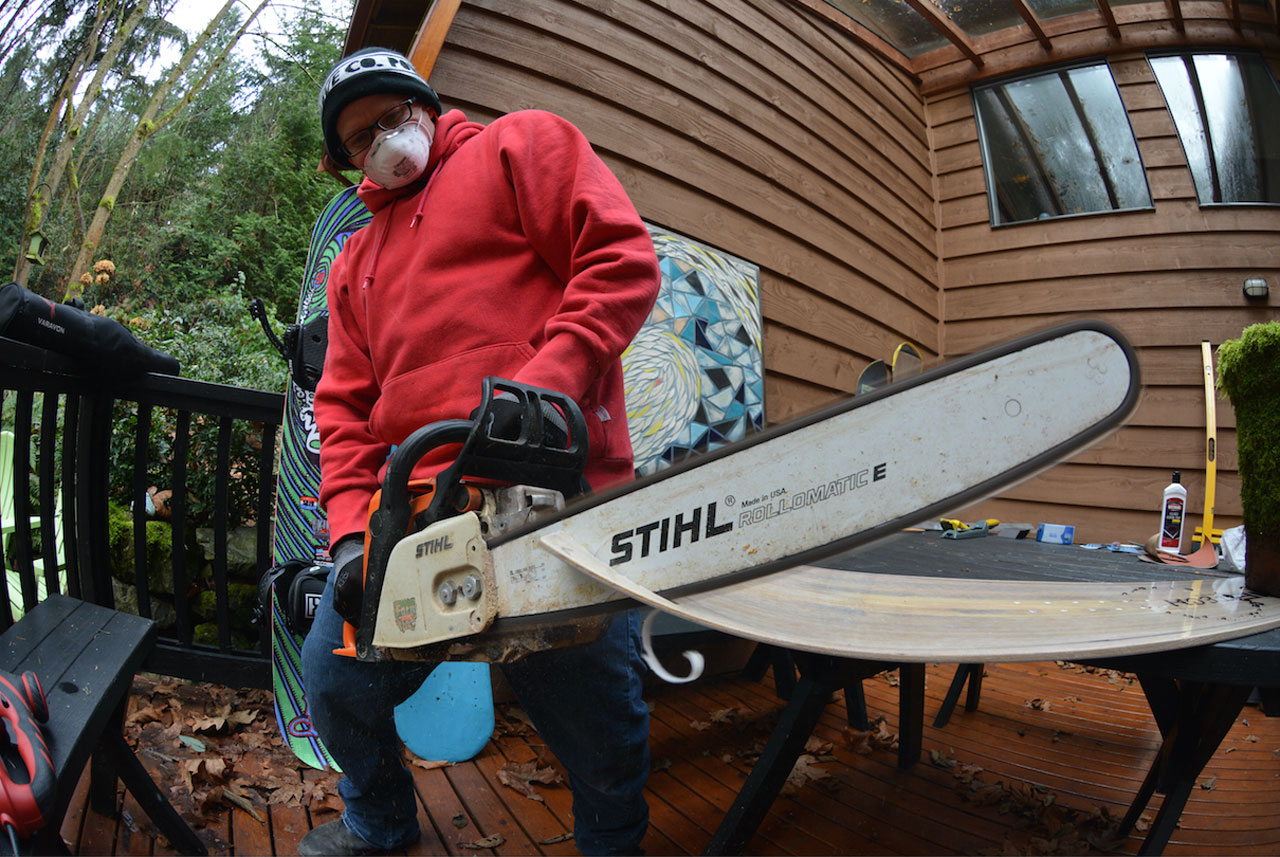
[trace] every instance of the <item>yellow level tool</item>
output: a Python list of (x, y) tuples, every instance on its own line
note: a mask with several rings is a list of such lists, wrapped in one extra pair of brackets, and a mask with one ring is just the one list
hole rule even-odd
[(1212, 528), (1215, 511), (1216, 458), (1216, 393), (1214, 379), (1211, 347), (1209, 340), (1202, 340), (1201, 346), (1206, 406), (1206, 458), (1204, 507), (1201, 526), (1196, 527), (1192, 544), (1198, 548), (1207, 536), (1213, 544), (1219, 544), (1223, 531)]

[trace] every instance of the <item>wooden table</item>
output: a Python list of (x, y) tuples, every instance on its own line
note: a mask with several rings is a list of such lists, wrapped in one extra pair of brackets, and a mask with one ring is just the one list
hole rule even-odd
[[(1201, 770), (1212, 756), (1255, 686), (1270, 687), (1280, 684), (1280, 628), (1244, 637), (1192, 647), (1107, 658), (1082, 658), (1086, 662), (1137, 673), (1165, 740), (1121, 827), (1126, 834), (1157, 789), (1167, 795), (1139, 853), (1161, 854)], [(1212, 581), (1232, 578), (1232, 574), (1143, 563), (1136, 555), (993, 537), (958, 540), (944, 539), (936, 532), (898, 534), (871, 545), (821, 562), (824, 566), (852, 571), (948, 580), (1024, 580), (1134, 585), (1135, 590), (1160, 580)], [(833, 691), (888, 668), (906, 665), (889, 660), (848, 658), (798, 651), (792, 653), (801, 673), (778, 725), (739, 795), (706, 849), (707, 854), (741, 853), (779, 791)], [(918, 748), (923, 716), (922, 704), (901, 714), (903, 738)], [(923, 673), (911, 662), (901, 680), (922, 683)], [(903, 698), (923, 701), (922, 689)]]

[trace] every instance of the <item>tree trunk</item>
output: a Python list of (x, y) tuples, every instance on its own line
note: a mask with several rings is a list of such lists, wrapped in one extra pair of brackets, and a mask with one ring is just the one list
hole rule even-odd
[[(28, 239), (41, 227), (45, 209), (57, 196), (68, 164), (79, 141), (80, 132), (92, 106), (100, 94), (103, 81), (127, 40), (144, 16), (150, 4), (150, 0), (141, 0), (121, 25), (97, 64), (96, 70), (79, 104), (73, 108), (46, 176), (40, 187), (38, 198), (40, 204), (29, 209), (24, 235)], [(25, 263), (26, 269), (21, 271), (24, 278), (30, 269), (30, 263), (20, 255), (18, 264), (20, 270)], [(15, 275), (15, 279), (21, 282), (21, 278)]]
[(85, 235), (76, 259), (67, 273), (67, 298), (78, 297), (84, 292), (81, 277), (89, 273), (92, 260), (103, 234), (117, 197), (142, 149), (151, 136), (170, 122), (193, 98), (227, 57), (234, 46), (257, 16), (272, 0), (263, 0), (228, 41), (221, 53), (209, 64), (201, 76), (171, 109), (157, 116), (173, 88), (194, 61), (199, 52), (212, 36), (218, 25), (238, 0), (228, 0), (158, 87), (143, 112), (135, 129), (119, 158)]
[(114, 10), (116, 0), (99, 0), (98, 11), (92, 28), (51, 106), (47, 122), (36, 150), (26, 198), (27, 202), (23, 231), (18, 238), (18, 250), (13, 280), (24, 285), (32, 264), (26, 259), (27, 245), (43, 215), (43, 210), (49, 199), (40, 189), (40, 178), (49, 141), (58, 124), (63, 105), (75, 91), (83, 75), (86, 63), (96, 50), (101, 31), (110, 11)]

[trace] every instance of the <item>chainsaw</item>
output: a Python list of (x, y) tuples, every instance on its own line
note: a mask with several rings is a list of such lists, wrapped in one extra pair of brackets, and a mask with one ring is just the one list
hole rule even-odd
[[(1118, 428), (1136, 407), (1141, 385), (1134, 351), (1118, 330), (1099, 322), (1081, 320), (987, 349), (755, 435), (635, 482), (592, 495), (584, 493), (585, 425), (576, 404), (568, 396), (495, 378), (484, 380), (482, 405), (475, 419), (436, 422), (418, 429), (393, 453), (369, 517), (363, 573), (341, 582), (346, 652), (362, 660), (516, 659), (536, 650), (589, 641), (613, 612), (645, 603), (670, 606), (672, 599), (816, 561), (977, 501), (1034, 475)], [(410, 481), (417, 461), (445, 444), (462, 444), (460, 455), (428, 485)], [(492, 432), (498, 397), (516, 401), (524, 416), (518, 436), (501, 437)], [(549, 405), (569, 426), (564, 444), (545, 443), (544, 416)]]

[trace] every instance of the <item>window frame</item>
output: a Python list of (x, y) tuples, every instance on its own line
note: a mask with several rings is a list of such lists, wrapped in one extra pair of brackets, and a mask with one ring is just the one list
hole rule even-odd
[[(970, 86), (970, 94), (980, 149), (988, 207), (988, 223), (993, 230), (1069, 219), (1154, 211), (1156, 204), (1151, 192), (1149, 178), (1128, 107), (1121, 94), (1108, 58), (1104, 56), (1095, 56), (1038, 68), (1030, 72), (1024, 70)], [(1138, 164), (1147, 193), (1148, 204), (1144, 205), (1066, 213), (1028, 219), (1000, 222), (994, 172), (988, 165), (992, 163), (987, 136), (978, 100), (980, 92), (1024, 80), (1058, 74), (1075, 69), (1104, 67), (1115, 89), (1137, 157)]]

